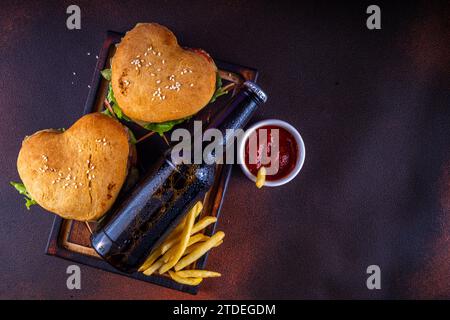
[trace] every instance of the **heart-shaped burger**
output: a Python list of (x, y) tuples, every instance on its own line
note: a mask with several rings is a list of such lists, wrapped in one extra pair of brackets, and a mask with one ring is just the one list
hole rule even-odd
[(127, 176), (132, 149), (129, 142), (128, 130), (117, 121), (105, 115), (98, 113), (93, 113), (84, 116), (63, 132), (59, 130), (45, 130), (39, 131), (24, 140), (17, 161), (18, 172), (28, 192), (35, 201), (44, 208), (65, 218), (83, 221), (95, 221), (108, 211), (114, 202)]
[(174, 34), (167, 28), (155, 23), (140, 23), (127, 33), (118, 46), (112, 60), (111, 81), (113, 92), (118, 104), (124, 113), (138, 123), (158, 123), (182, 119), (191, 116), (196, 113), (209, 103), (216, 89), (217, 68), (214, 62), (208, 54), (202, 50), (187, 49), (180, 46)]

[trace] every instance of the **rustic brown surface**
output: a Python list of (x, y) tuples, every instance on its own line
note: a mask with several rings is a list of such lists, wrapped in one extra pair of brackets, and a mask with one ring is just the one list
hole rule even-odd
[[(66, 268), (70, 262), (43, 254), (53, 217), (37, 207), (27, 212), (20, 197), (7, 185), (8, 181), (17, 179), (15, 163), (22, 137), (42, 128), (70, 126), (81, 114), (98, 51), (108, 29), (125, 31), (139, 21), (156, 21), (171, 28), (183, 44), (204, 48), (214, 57), (256, 67), (260, 72), (259, 82), (271, 98), (255, 119), (276, 118), (287, 120), (299, 129), (305, 141), (307, 152), (304, 169), (294, 181), (283, 187), (258, 190), (235, 167), (219, 225), (227, 234), (224, 244), (209, 256), (208, 267), (223, 273), (223, 278), (206, 280), (197, 298), (359, 298), (450, 297), (449, 221), (450, 105), (450, 58), (449, 7), (439, 2), (393, 4), (378, 2), (382, 8), (382, 31), (368, 31), (365, 26), (367, 4), (313, 2), (291, 6), (269, 2), (215, 1), (212, 7), (200, 2), (133, 2), (122, 6), (121, 2), (77, 1), (82, 10), (82, 31), (68, 31), (65, 26), (67, 2), (54, 1), (43, 4), (31, 2), (11, 4), (3, 1), (0, 16), (0, 106), (2, 117), (1, 133), (0, 202), (0, 298), (101, 298), (188, 299), (192, 296), (82, 266), (82, 291), (66, 290)], [(366, 290), (366, 266), (377, 263), (382, 269), (382, 291)]]

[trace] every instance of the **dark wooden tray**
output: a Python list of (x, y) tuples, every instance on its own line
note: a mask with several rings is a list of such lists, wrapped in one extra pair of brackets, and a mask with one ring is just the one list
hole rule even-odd
[[(196, 294), (199, 286), (191, 287), (174, 282), (170, 277), (158, 275), (146, 276), (140, 273), (126, 274), (117, 270), (100, 258), (90, 245), (90, 229), (95, 229), (95, 223), (89, 223), (89, 229), (86, 224), (76, 221), (63, 219), (59, 216), (55, 216), (46, 249), (46, 254), (55, 256), (111, 272), (185, 292)], [(123, 35), (115, 32), (108, 32), (107, 37), (102, 47), (93, 77), (91, 82), (91, 86), (83, 114), (104, 110), (103, 102), (107, 93), (108, 83), (102, 78), (100, 71), (109, 67), (109, 62), (115, 51), (115, 46), (120, 40)], [(219, 216), (231, 171), (231, 165), (218, 165), (214, 184), (205, 197), (203, 215)], [(155, 133), (153, 136), (138, 144), (137, 148), (139, 159), (138, 163), (140, 171), (144, 174), (151, 164), (164, 150), (167, 146), (163, 138)], [(256, 81), (258, 73), (255, 69), (221, 61), (215, 60), (225, 84), (234, 83), (236, 87), (246, 80)], [(235, 92), (234, 88), (232, 93), (221, 97), (215, 102), (202, 109), (192, 120), (202, 120), (205, 126), (218, 110), (225, 107), (226, 103)], [(129, 123), (124, 123), (132, 129), (138, 139), (149, 132)], [(207, 258), (207, 254), (196, 262), (196, 268), (204, 269)], [(214, 232), (215, 224), (210, 226), (205, 230), (205, 234), (210, 235)], [(188, 128), (193, 123), (189, 120), (187, 124), (180, 125)], [(115, 204), (119, 203), (124, 194), (120, 194)]]

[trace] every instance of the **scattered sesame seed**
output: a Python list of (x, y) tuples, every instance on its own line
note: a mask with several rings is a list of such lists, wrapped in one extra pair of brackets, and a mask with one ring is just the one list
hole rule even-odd
[(73, 75), (76, 75), (76, 72), (73, 72)]
[(92, 54), (89, 52), (87, 52), (87, 55), (90, 56)]
[(99, 56), (97, 54), (96, 57), (97, 61), (99, 58)]
[(86, 87), (91, 88), (91, 86), (89, 85)]
[(161, 83), (161, 80), (156, 80), (156, 83), (159, 84)]
[(193, 87), (195, 85), (192, 83), (191, 82), (190, 87)]

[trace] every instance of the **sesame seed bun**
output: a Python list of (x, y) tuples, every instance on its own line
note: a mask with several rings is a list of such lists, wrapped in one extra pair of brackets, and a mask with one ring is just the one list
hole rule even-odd
[(131, 150), (127, 129), (117, 121), (105, 115), (98, 113), (93, 113), (84, 116), (72, 125), (72, 127), (63, 132), (58, 130), (45, 130), (39, 131), (24, 140), (17, 161), (17, 166), (20, 177), (30, 195), (42, 207), (67, 219), (73, 219), (83, 221), (93, 221), (98, 219), (108, 211), (116, 199), (128, 173), (129, 157)]
[(127, 33), (118, 46), (112, 61), (112, 86), (115, 97), (120, 107), (126, 115), (137, 122), (156, 123), (185, 118), (196, 113), (208, 104), (215, 90), (217, 69), (212, 59), (203, 51), (187, 49), (180, 47), (174, 34), (167, 28), (155, 23), (140, 23)]

